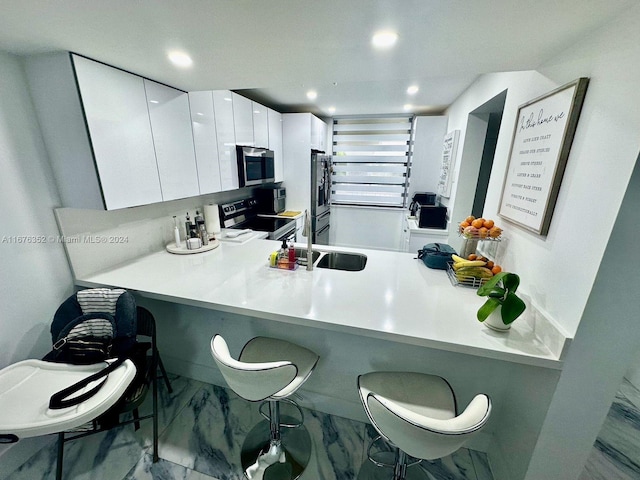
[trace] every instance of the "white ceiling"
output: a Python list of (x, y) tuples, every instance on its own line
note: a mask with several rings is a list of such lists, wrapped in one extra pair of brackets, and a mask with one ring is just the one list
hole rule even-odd
[[(21, 55), (67, 49), (187, 91), (230, 88), (282, 111), (309, 111), (329, 117), (328, 106), (336, 107), (335, 115), (403, 112), (404, 104), (411, 103), (417, 113), (441, 112), (481, 73), (533, 69), (635, 4), (633, 0), (198, 0), (0, 0), (0, 49)], [(374, 51), (370, 42), (373, 32), (380, 29), (394, 29), (400, 35), (396, 46), (387, 51)], [(189, 52), (195, 64), (183, 71), (168, 63), (166, 52), (172, 48)], [(318, 99), (311, 103), (304, 95), (309, 88), (318, 91)], [(410, 84), (420, 85), (420, 91), (412, 97), (405, 92)]]

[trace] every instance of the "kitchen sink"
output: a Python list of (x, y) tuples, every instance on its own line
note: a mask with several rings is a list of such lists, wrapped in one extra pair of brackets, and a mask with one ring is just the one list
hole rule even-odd
[(367, 259), (366, 255), (354, 253), (336, 252), (328, 252), (322, 256), (316, 265), (317, 268), (331, 269), (349, 271), (360, 271), (364, 269), (366, 264)]
[[(306, 265), (307, 255), (307, 249), (300, 248), (296, 248), (294, 249), (296, 258), (299, 262), (298, 263)], [(318, 259), (321, 254), (320, 252), (316, 250), (312, 250), (312, 263), (314, 263)]]

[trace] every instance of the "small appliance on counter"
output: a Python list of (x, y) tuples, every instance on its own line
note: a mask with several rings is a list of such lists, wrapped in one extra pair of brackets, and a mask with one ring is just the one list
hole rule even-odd
[(422, 204), (417, 207), (415, 215), (418, 226), (420, 228), (447, 229), (447, 207), (440, 205), (428, 205)]
[(436, 193), (432, 192), (415, 192), (412, 201), (409, 208), (411, 216), (415, 216), (419, 206), (422, 205), (436, 205)]
[(257, 209), (258, 213), (272, 215), (276, 215), (285, 211), (286, 203), (286, 191), (285, 187), (273, 185), (274, 186), (262, 186), (254, 191), (255, 198), (257, 199)]

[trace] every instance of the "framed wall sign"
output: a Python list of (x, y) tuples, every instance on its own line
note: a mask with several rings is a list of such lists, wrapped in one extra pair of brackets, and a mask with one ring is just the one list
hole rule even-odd
[(541, 235), (547, 234), (584, 99), (589, 79), (581, 78), (520, 106), (518, 111), (498, 214), (505, 219)]
[(444, 138), (442, 161), (439, 181), (437, 187), (437, 193), (443, 197), (447, 198), (450, 197), (451, 190), (452, 178), (454, 171), (457, 150), (457, 146), (459, 135), (459, 130), (454, 130), (454, 131), (447, 133)]

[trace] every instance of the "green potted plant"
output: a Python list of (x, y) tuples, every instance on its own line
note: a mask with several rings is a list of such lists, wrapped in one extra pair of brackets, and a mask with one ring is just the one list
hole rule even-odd
[(479, 309), (477, 313), (478, 320), (494, 330), (503, 331), (508, 330), (512, 322), (518, 318), (524, 311), (526, 307), (525, 303), (515, 294), (520, 282), (520, 278), (516, 273), (500, 272), (492, 277), (477, 290), (477, 294), (480, 296), (488, 297), (486, 301)]

